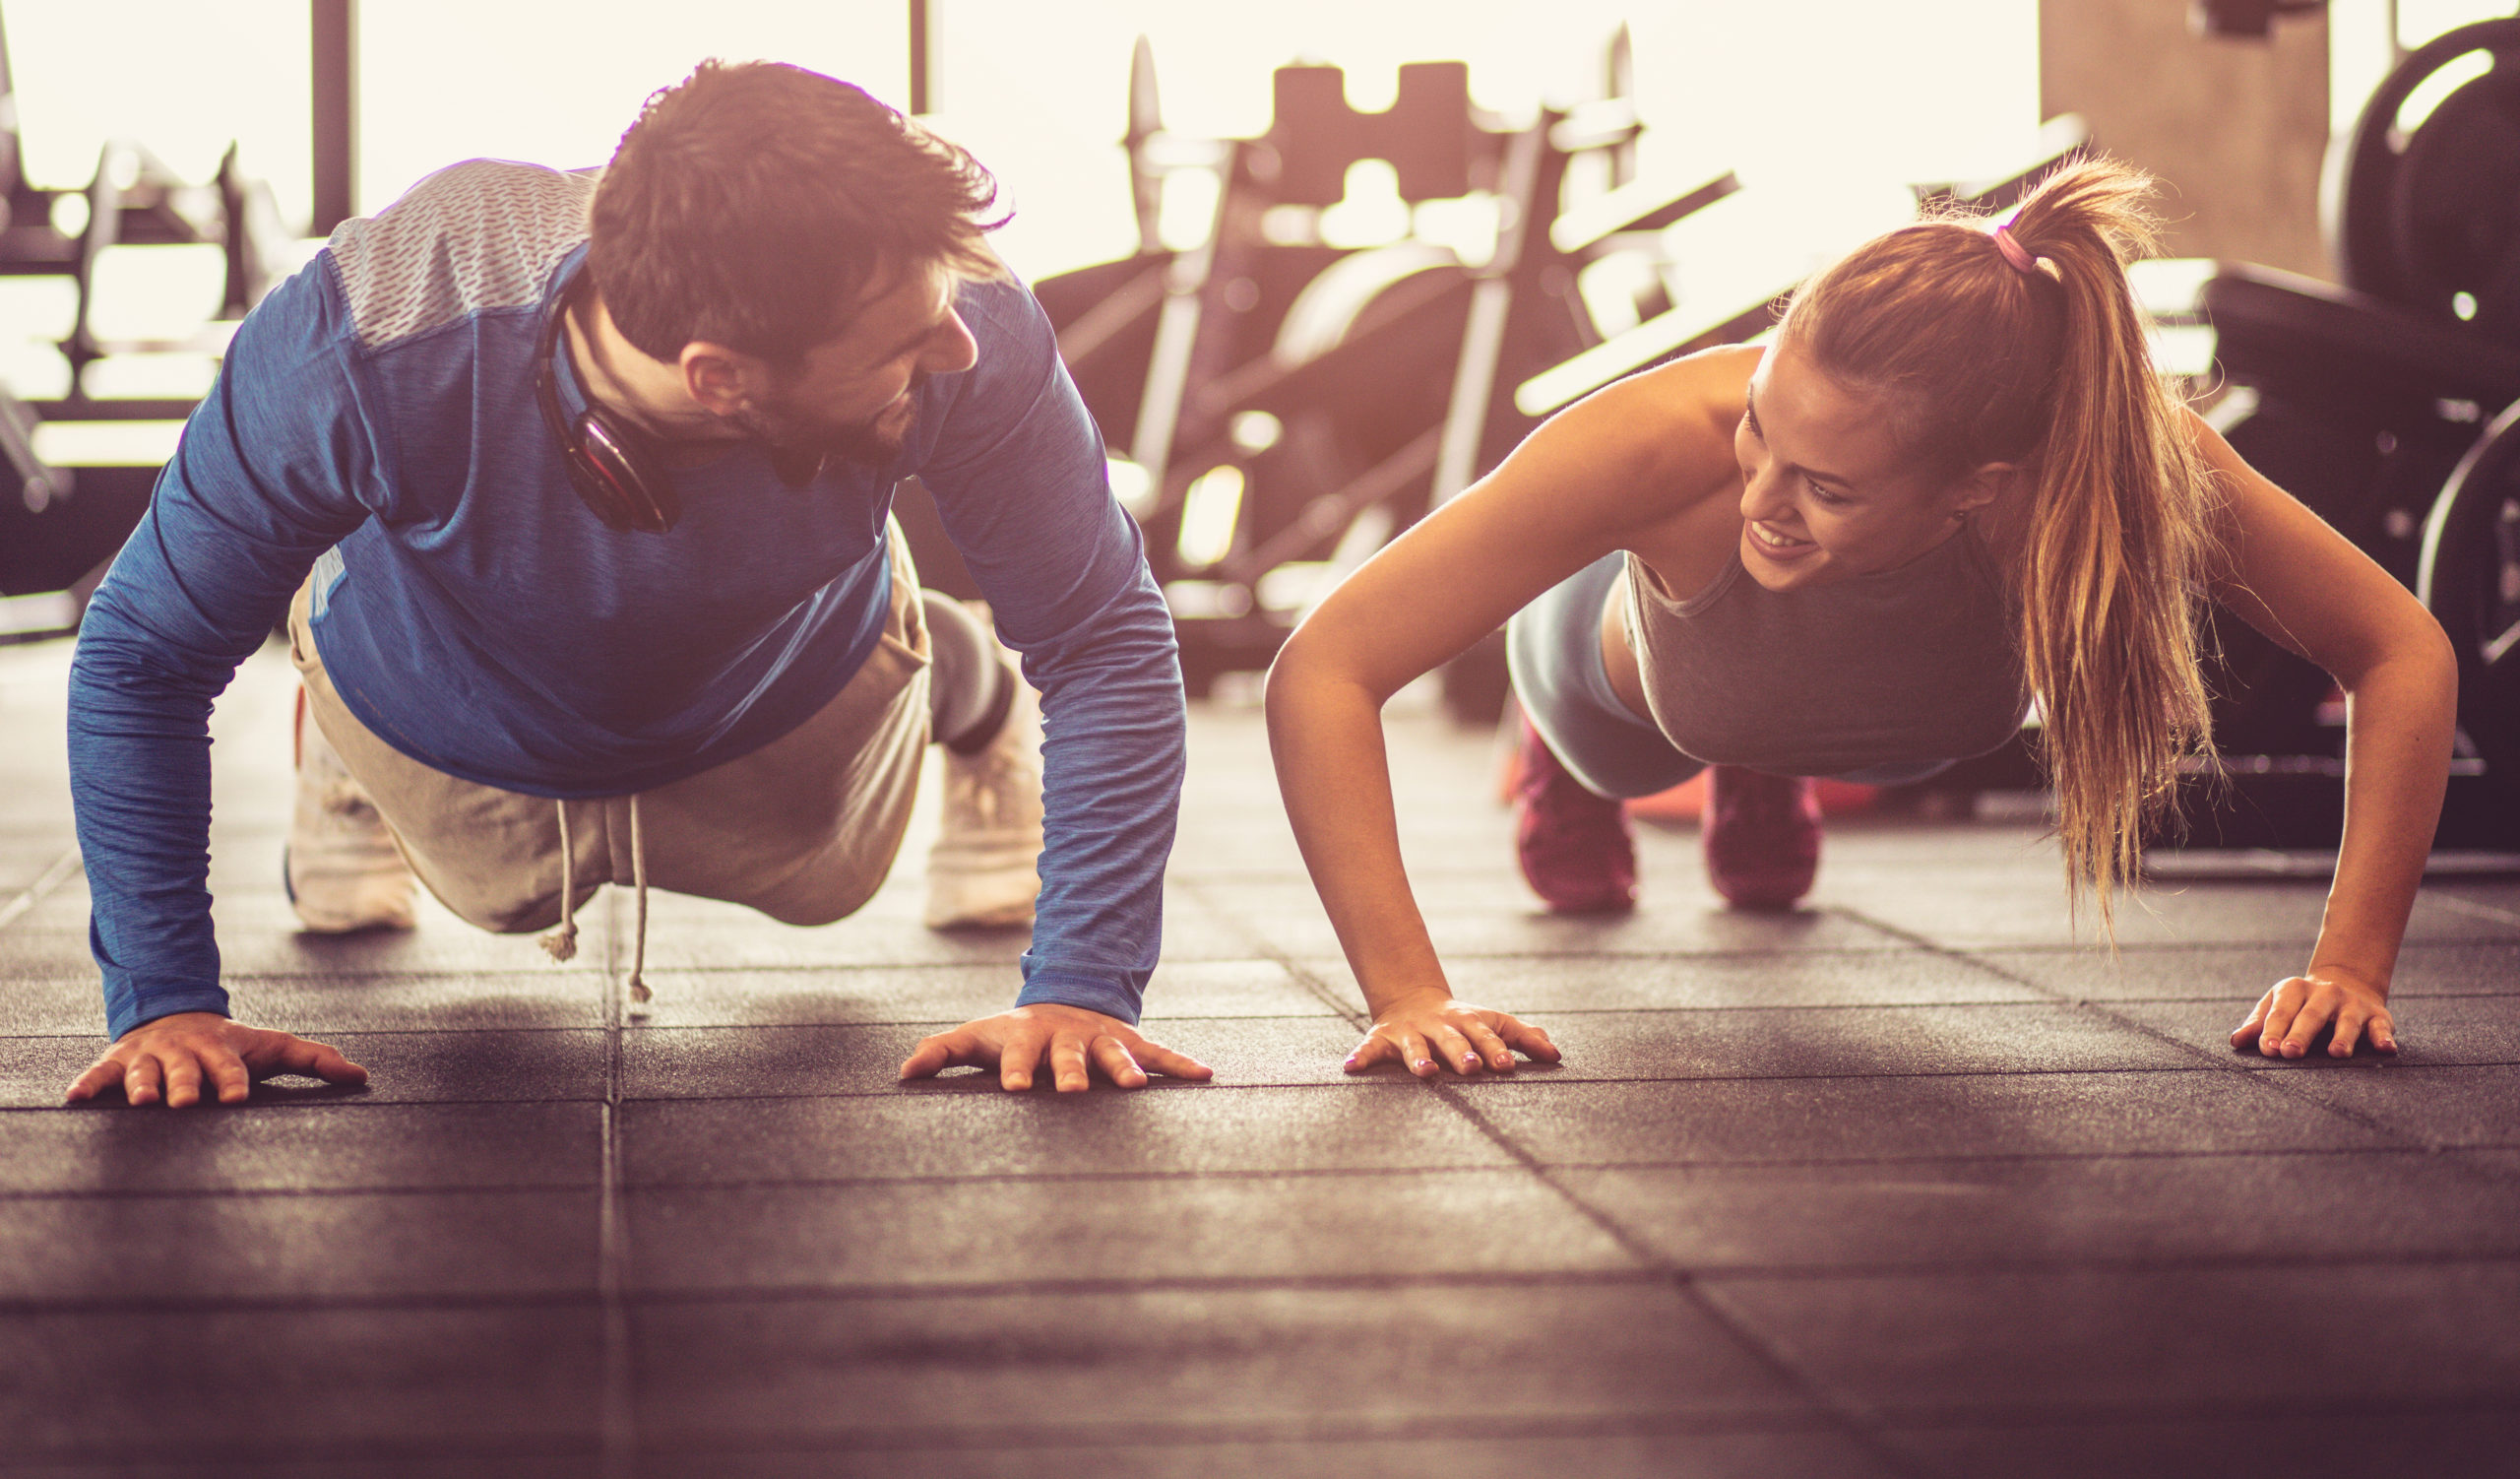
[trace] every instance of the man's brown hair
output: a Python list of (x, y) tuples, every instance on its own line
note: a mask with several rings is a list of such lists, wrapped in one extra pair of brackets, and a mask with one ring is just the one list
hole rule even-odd
[(853, 86), (789, 64), (711, 62), (647, 100), (602, 175), (592, 204), (590, 270), (617, 328), (642, 353), (670, 362), (695, 339), (718, 343), (792, 372), (810, 349), (840, 333), (856, 304), (899, 273), (939, 265), (976, 280), (1003, 275), (983, 236), (1004, 221), (981, 219), (997, 197), (996, 181), (972, 156)]

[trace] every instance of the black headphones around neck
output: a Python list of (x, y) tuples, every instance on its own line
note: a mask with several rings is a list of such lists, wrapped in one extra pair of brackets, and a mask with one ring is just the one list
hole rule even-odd
[(557, 381), (557, 354), (568, 315), (591, 280), (583, 267), (555, 295), (539, 335), (535, 375), (536, 395), (543, 419), (559, 443), (571, 484), (587, 508), (613, 531), (661, 534), (670, 531), (681, 515), (680, 501), (644, 433), (607, 421), (589, 397), (587, 409), (572, 419), (563, 409)]

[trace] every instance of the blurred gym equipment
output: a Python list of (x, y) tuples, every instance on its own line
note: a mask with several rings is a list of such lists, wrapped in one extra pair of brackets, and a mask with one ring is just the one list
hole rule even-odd
[[(2507, 849), (2520, 841), (2520, 438), (2510, 431), (2520, 394), (2520, 19), (2465, 26), (2411, 53), (2380, 85), (2329, 163), (2327, 230), (2347, 284), (2342, 289), (2251, 266), (2225, 263), (2202, 287), (2201, 304), (2216, 333), (2216, 363), (2231, 389), (2208, 417), (2241, 454), (2417, 592), (2448, 631), (2461, 661), (2460, 733), (2437, 846)], [(2328, 675), (2239, 622), (2217, 615), (2212, 686), (2228, 783), (2191, 787), (2183, 809), (2192, 841), (2237, 847), (2334, 847), (2342, 829), (2344, 705)]]
[[(287, 267), (286, 234), (268, 186), (243, 174), (231, 144), (211, 182), (188, 184), (143, 147), (124, 140), (107, 141), (89, 184), (77, 190), (38, 188), (25, 177), (18, 120), (13, 106), (0, 113), (0, 276), (65, 278), (76, 295), (69, 330), (57, 344), (68, 369), (65, 394), (54, 400), (24, 401), (0, 387), (0, 440), (11, 485), (0, 494), (0, 641), (74, 625), (86, 590), (138, 520), (156, 480), (155, 466), (46, 467), (35, 449), (38, 422), (180, 420), (196, 403), (192, 398), (99, 396), (92, 393), (95, 367), (119, 354), (218, 354), (233, 326)], [(208, 245), (220, 248), (225, 267), (216, 317), (188, 340), (111, 341), (95, 331), (99, 266), (109, 251), (125, 245)], [(0, 38), (0, 100), (13, 95), (4, 36)]]

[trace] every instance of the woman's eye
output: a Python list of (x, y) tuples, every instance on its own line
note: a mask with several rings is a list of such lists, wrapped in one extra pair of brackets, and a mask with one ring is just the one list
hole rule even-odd
[(1844, 497), (1814, 481), (1805, 478), (1806, 485), (1816, 500), (1824, 504), (1833, 506), (1845, 502)]

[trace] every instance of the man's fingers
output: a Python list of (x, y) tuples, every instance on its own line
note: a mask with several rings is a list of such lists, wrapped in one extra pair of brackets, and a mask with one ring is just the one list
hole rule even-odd
[(1086, 1045), (1079, 1037), (1062, 1034), (1052, 1040), (1049, 1057), (1057, 1091), (1063, 1093), (1083, 1093), (1091, 1087)]
[(315, 1076), (332, 1083), (364, 1083), (368, 1076), (366, 1068), (349, 1061), (337, 1050), (327, 1045), (291, 1036), (265, 1050), (251, 1055), (252, 1065), (260, 1077), (283, 1071)]
[(1141, 1088), (1147, 1081), (1147, 1074), (1134, 1060), (1127, 1046), (1115, 1037), (1105, 1034), (1096, 1038), (1091, 1046), (1092, 1058), (1113, 1084), (1123, 1088)]
[(191, 1052), (177, 1051), (161, 1060), (164, 1065), (164, 1099), (168, 1108), (184, 1108), (199, 1102), (203, 1071)]
[(221, 1052), (207, 1061), (211, 1089), (218, 1101), (223, 1104), (241, 1103), (250, 1096), (252, 1078), (244, 1061), (234, 1055)]
[(1140, 1035), (1131, 1040), (1122, 1040), (1134, 1062), (1144, 1070), (1181, 1079), (1204, 1080), (1213, 1077), (1213, 1070), (1189, 1056), (1169, 1049)]
[(161, 1074), (158, 1063), (155, 1059), (144, 1055), (136, 1055), (125, 1070), (123, 1081), (127, 1102), (136, 1105), (151, 1103), (158, 1099)]
[(66, 1102), (81, 1102), (92, 1098), (106, 1088), (124, 1081), (126, 1065), (119, 1058), (105, 1057), (83, 1072), (68, 1088), (65, 1097)]
[(1042, 1045), (1041, 1039), (1038, 1034), (1022, 1033), (997, 1046), (997, 1065), (1002, 1089), (1011, 1092), (1030, 1091)]

